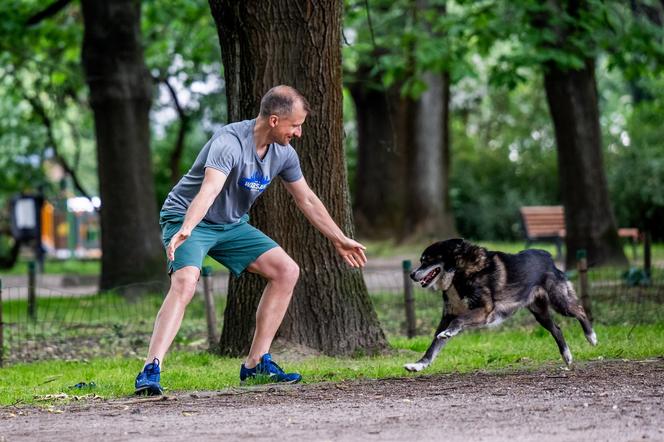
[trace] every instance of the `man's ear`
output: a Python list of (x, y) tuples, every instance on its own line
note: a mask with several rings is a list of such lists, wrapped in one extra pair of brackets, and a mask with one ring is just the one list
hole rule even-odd
[(268, 121), (269, 125), (273, 128), (277, 125), (279, 121), (279, 117), (278, 116), (273, 114), (269, 116)]

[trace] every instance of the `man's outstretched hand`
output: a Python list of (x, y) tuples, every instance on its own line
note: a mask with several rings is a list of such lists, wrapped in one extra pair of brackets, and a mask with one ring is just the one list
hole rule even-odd
[(181, 229), (172, 237), (168, 246), (166, 249), (167, 256), (170, 261), (174, 261), (174, 255), (175, 251), (182, 243), (188, 239), (191, 234), (192, 233), (188, 231), (184, 231)]
[(364, 250), (367, 248), (355, 240), (346, 237), (346, 238), (338, 243), (335, 243), (335, 247), (340, 256), (352, 267), (360, 268), (366, 266), (367, 260)]

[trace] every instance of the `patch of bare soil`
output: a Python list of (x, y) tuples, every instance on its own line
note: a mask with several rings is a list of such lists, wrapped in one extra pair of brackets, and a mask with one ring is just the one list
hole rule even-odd
[(266, 439), (271, 440), (361, 440), (530, 441), (606, 441), (664, 440), (664, 358), (639, 361), (600, 361), (578, 365), (570, 372), (554, 367), (532, 372), (479, 373), (405, 377), (396, 379), (286, 386), (266, 386), (191, 393), (175, 393), (159, 399), (126, 398), (112, 401), (95, 400), (55, 407), (49, 410), (34, 408), (0, 408), (0, 440), (18, 441), (77, 440), (185, 440), (189, 441)]

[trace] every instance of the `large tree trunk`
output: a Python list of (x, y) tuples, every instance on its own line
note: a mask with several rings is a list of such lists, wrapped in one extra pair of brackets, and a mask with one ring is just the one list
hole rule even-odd
[(398, 85), (385, 89), (380, 85), (380, 80), (370, 81), (370, 67), (366, 66), (356, 73), (358, 79), (349, 86), (355, 104), (358, 136), (358, 151), (353, 208), (353, 212), (358, 234), (365, 238), (377, 239), (396, 238), (404, 231), (407, 208), (408, 187), (407, 178), (407, 159), (405, 150), (405, 141), (411, 128), (406, 127), (409, 121), (407, 117), (413, 106), (413, 101), (401, 97)]
[[(222, 51), (230, 120), (251, 118), (257, 115), (261, 96), (271, 87), (278, 84), (289, 84), (301, 91), (310, 102), (313, 111), (305, 124), (303, 138), (295, 143), (305, 177), (326, 206), (334, 219), (347, 234), (352, 234), (344, 154), (342, 143), (342, 107), (340, 50), (341, 2), (312, 2), (279, 0), (260, 2), (236, 2), (228, 0), (209, 0), (218, 29)], [(301, 266), (301, 275), (291, 304), (278, 334), (281, 338), (321, 350), (328, 354), (352, 354), (359, 351), (374, 352), (384, 348), (386, 343), (360, 272), (347, 267), (337, 255), (329, 241), (308, 224), (281, 185), (272, 185), (251, 210), (252, 223), (276, 240)], [(248, 351), (255, 326), (255, 311), (265, 282), (254, 275), (246, 275), (231, 280), (220, 345), (222, 354), (241, 355)]]
[(357, 71), (358, 80), (352, 83), (350, 88), (356, 107), (358, 134), (358, 156), (354, 210), (356, 224), (362, 236), (381, 239), (390, 238), (411, 241), (435, 238), (439, 239), (457, 235), (449, 199), (450, 150), (449, 141), (449, 79), (447, 75), (425, 73), (428, 88), (417, 101), (400, 96), (400, 84), (387, 89), (375, 87), (362, 74), (369, 75), (369, 69)]
[(455, 236), (456, 232), (449, 199), (450, 151), (449, 140), (449, 75), (439, 74), (428, 72), (422, 76), (428, 87), (417, 102), (413, 122), (414, 130), (412, 139), (408, 147), (410, 162), (409, 179), (411, 191), (408, 197), (407, 225), (403, 235), (410, 239), (442, 239)]
[(614, 264), (623, 265), (628, 264), (617, 233), (615, 220), (609, 199), (606, 177), (604, 173), (597, 93), (593, 62), (589, 60), (583, 69), (565, 71), (552, 64), (546, 65), (544, 75), (547, 98), (554, 125), (557, 144), (559, 180), (565, 209), (566, 227), (567, 268), (572, 268), (576, 261), (576, 252), (581, 249), (587, 250), (589, 263), (593, 265)]
[(101, 221), (102, 266), (100, 288), (108, 289), (131, 283), (165, 280), (165, 256), (159, 237), (156, 202), (150, 161), (149, 112), (152, 94), (152, 80), (144, 62), (140, 38), (140, 2), (136, 0), (121, 0), (105, 1), (83, 0), (82, 5), (85, 26), (82, 59), (90, 92), (90, 103), (94, 113), (97, 147), (100, 194), (102, 202)]

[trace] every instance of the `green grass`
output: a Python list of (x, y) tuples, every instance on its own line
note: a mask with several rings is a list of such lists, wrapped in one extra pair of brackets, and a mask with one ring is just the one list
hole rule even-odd
[[(97, 275), (100, 271), (100, 261), (93, 259), (84, 259), (53, 260), (49, 259), (44, 262), (44, 274), (51, 274), (78, 275)], [(1, 269), (0, 275), (28, 275), (28, 266), (29, 260), (24, 259), (20, 259), (12, 269)]]
[[(451, 341), (431, 367), (423, 373), (411, 374), (402, 369), (403, 364), (417, 360), (429, 344), (431, 337), (423, 336), (412, 339), (396, 338), (391, 339), (392, 354), (373, 357), (346, 358), (312, 357), (297, 361), (280, 361), (286, 368), (300, 371), (307, 383), (330, 381), (334, 382), (357, 379), (375, 379), (441, 373), (459, 373), (481, 370), (495, 371), (524, 369), (531, 370), (545, 366), (562, 366), (562, 361), (552, 338), (540, 326), (520, 330), (508, 329), (488, 330), (463, 334)], [(134, 377), (143, 365), (139, 357), (129, 359), (116, 357), (77, 361), (54, 361), (14, 365), (0, 370), (0, 405), (41, 404), (52, 406), (77, 396), (92, 394), (107, 398), (132, 396)], [(579, 327), (565, 329), (567, 341), (577, 362), (590, 360), (619, 358), (640, 359), (664, 355), (664, 342), (661, 338), (664, 328), (662, 324), (631, 326), (598, 326), (596, 330), (600, 341), (598, 347), (587, 345)], [(219, 357), (206, 353), (171, 352), (165, 364), (161, 381), (168, 392), (183, 391), (216, 390), (239, 386), (238, 376), (240, 359)], [(71, 387), (80, 382), (95, 382), (96, 388), (79, 390)], [(48, 395), (60, 395), (60, 400)]]

